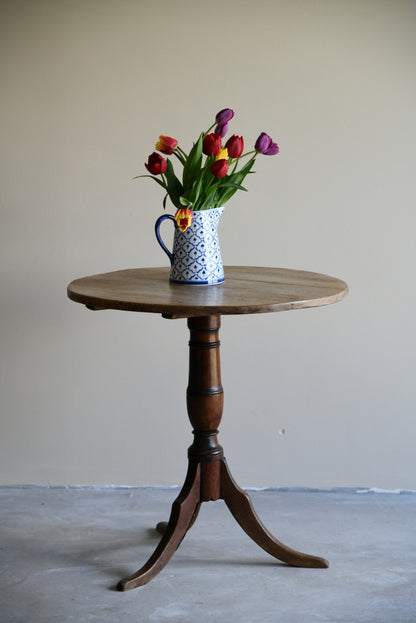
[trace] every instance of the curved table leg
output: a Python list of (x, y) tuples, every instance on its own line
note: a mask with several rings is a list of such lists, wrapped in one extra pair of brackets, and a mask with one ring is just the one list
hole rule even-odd
[(145, 584), (155, 577), (165, 566), (169, 561), (180, 544), (187, 531), (196, 518), (197, 513), (200, 505), (200, 466), (197, 464), (190, 464), (186, 480), (184, 485), (178, 497), (173, 503), (170, 518), (165, 531), (156, 549), (145, 565), (134, 574), (123, 579), (117, 584), (117, 590), (124, 591), (132, 589)]
[[(164, 535), (166, 531), (168, 526), (168, 522), (164, 521), (160, 521), (156, 526), (156, 531), (160, 533), (162, 535)], [(189, 531), (195, 522), (199, 513), (200, 508), (202, 503), (198, 503), (198, 504), (195, 509), (194, 514), (189, 525), (187, 529), (187, 531)]]
[(278, 541), (264, 526), (257, 515), (252, 505), (249, 495), (237, 485), (230, 472), (225, 459), (223, 459), (221, 473), (221, 496), (234, 517), (239, 524), (248, 535), (252, 539), (263, 549), (274, 557), (292, 566), (310, 568), (327, 568), (329, 565), (328, 561), (322, 558), (302, 553), (291, 548)]

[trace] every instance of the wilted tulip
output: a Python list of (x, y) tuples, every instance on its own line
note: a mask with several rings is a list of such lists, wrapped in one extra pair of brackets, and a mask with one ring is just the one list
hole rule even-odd
[(262, 132), (256, 141), (255, 146), (255, 150), (259, 153), (266, 155), (274, 155), (280, 152), (277, 143), (273, 142), (270, 136), (264, 132)]
[(225, 177), (228, 171), (228, 161), (225, 159), (219, 159), (221, 160), (216, 160), (211, 166), (210, 170), (213, 175), (218, 178), (222, 178)]
[(151, 174), (156, 175), (162, 174), (166, 172), (167, 166), (167, 162), (165, 158), (155, 152), (153, 152), (148, 158), (148, 163), (145, 163), (145, 167)]
[(203, 140), (203, 145), (202, 150), (205, 155), (212, 155), (216, 156), (220, 153), (221, 149), (221, 138), (220, 134), (215, 133), (211, 133), (206, 135)]
[(188, 208), (184, 208), (182, 209), (178, 209), (174, 217), (179, 229), (183, 232), (192, 224), (193, 216), (192, 211)]
[(165, 154), (169, 155), (173, 154), (174, 151), (178, 144), (177, 140), (171, 137), (163, 135), (159, 135), (159, 140), (154, 147), (159, 151)]
[(244, 141), (243, 137), (240, 137), (236, 135), (232, 135), (227, 141), (225, 147), (227, 148), (229, 157), (234, 158), (239, 158), (243, 152), (244, 148)]

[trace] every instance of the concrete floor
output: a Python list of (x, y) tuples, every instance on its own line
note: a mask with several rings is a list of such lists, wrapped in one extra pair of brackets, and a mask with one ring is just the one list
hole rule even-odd
[(277, 562), (250, 540), (235, 522), (222, 501), (203, 505), (197, 521), (166, 568), (149, 585), (124, 593), (114, 590), (118, 579), (133, 572), (146, 561), (160, 538), (153, 528), (158, 521), (168, 518), (171, 503), (179, 490), (142, 488), (129, 489), (0, 488), (0, 560), (1, 566), (0, 623), (83, 623), (94, 621), (101, 623), (152, 622), (208, 623), (213, 621), (277, 623), (327, 621), (334, 623), (416, 623), (416, 494), (356, 493), (352, 491), (319, 492), (272, 490), (251, 492), (254, 506), (265, 524), (280, 540), (299, 550), (328, 558), (331, 566), (326, 570), (298, 569)]

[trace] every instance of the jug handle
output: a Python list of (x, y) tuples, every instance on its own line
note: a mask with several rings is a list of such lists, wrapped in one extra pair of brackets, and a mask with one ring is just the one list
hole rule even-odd
[(160, 226), (162, 222), (166, 219), (172, 220), (175, 224), (176, 222), (173, 216), (169, 214), (161, 215), (157, 220), (155, 224), (155, 234), (158, 242), (161, 247), (168, 256), (170, 261), (171, 265), (173, 264), (174, 256), (168, 249), (164, 243), (161, 237), (160, 232)]

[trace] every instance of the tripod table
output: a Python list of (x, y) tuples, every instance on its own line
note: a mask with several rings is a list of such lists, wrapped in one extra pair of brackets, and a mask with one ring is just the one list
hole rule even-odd
[(175, 284), (169, 282), (169, 268), (129, 269), (85, 277), (71, 282), (68, 287), (69, 298), (94, 310), (105, 309), (157, 313), (168, 319), (187, 318), (190, 333), (189, 350), (189, 381), (187, 391), (187, 412), (193, 428), (194, 440), (188, 451), (188, 470), (184, 485), (172, 506), (169, 522), (163, 526), (163, 536), (153, 554), (139, 571), (119, 581), (117, 588), (124, 591), (146, 584), (163, 569), (196, 519), (202, 502), (223, 499), (234, 517), (243, 529), (257, 544), (274, 557), (296, 567), (325, 568), (329, 565), (325, 559), (296, 551), (277, 540), (264, 526), (257, 515), (246, 492), (237, 485), (230, 472), (217, 436), (223, 409), (223, 390), (221, 382), (219, 334), (221, 315), (264, 313), (327, 305), (341, 300), (349, 291), (346, 283), (336, 278), (316, 273), (278, 268), (240, 267), (225, 267), (225, 282), (214, 286), (202, 286)]

